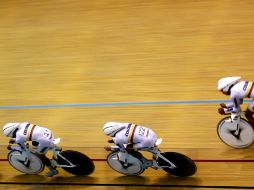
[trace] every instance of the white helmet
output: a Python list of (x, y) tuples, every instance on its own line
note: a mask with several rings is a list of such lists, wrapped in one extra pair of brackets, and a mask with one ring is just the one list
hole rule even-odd
[(14, 134), (14, 133), (18, 128), (20, 125), (20, 123), (8, 123), (4, 125), (3, 130), (4, 135), (9, 137), (13, 138)]
[(232, 87), (230, 86), (238, 82), (238, 81), (242, 78), (238, 76), (236, 77), (228, 77), (222, 78), (219, 80), (217, 85), (218, 89), (219, 90), (224, 92), (228, 92), (230, 87)]
[(124, 123), (112, 122), (108, 122), (104, 125), (103, 130), (103, 131), (107, 136), (111, 136), (112, 137), (118, 132), (125, 128), (126, 127), (122, 124)]

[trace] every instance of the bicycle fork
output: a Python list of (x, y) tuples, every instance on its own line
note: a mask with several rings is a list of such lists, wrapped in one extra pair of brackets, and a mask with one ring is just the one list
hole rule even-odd
[[(168, 168), (173, 169), (177, 168), (177, 166), (169, 160), (162, 155), (158, 149), (159, 148), (155, 148), (155, 147), (151, 149), (146, 150), (152, 153), (154, 158), (156, 159), (153, 159), (153, 166), (156, 168)], [(159, 166), (157, 162), (155, 161), (159, 159), (158, 158), (161, 158), (162, 159), (170, 165), (171, 166)]]
[(235, 130), (234, 135), (237, 136), (239, 135), (240, 131), (239, 122), (240, 124), (240, 117), (236, 114), (231, 114), (231, 122), (233, 123), (233, 127)]
[(20, 152), (20, 157), (21, 158), (17, 159), (17, 161), (26, 167), (29, 168), (30, 164), (30, 152), (26, 150), (22, 150), (24, 151)]

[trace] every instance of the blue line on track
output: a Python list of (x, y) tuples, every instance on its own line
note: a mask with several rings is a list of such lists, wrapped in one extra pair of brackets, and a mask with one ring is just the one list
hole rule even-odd
[[(48, 108), (55, 108), (74, 107), (103, 107), (107, 106), (112, 107), (124, 106), (143, 105), (187, 105), (192, 104), (190, 105), (201, 104), (211, 104), (216, 103), (229, 102), (229, 100), (193, 100), (191, 101), (164, 101), (140, 102), (122, 102), (102, 103), (89, 103), (69, 104), (58, 104), (38, 105), (12, 105), (0, 106), (0, 109), (29, 109)], [(251, 102), (251, 100), (244, 100), (244, 102)]]

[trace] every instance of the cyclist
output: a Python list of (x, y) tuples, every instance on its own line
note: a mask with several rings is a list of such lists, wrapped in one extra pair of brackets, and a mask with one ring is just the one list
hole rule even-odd
[[(241, 107), (240, 106), (243, 102), (244, 97), (245, 98), (254, 98), (254, 92), (253, 87), (254, 89), (254, 83), (250, 81), (239, 80), (242, 78), (238, 76), (235, 77), (229, 77), (221, 78), (218, 82), (218, 86), (217, 84), (218, 90), (220, 90), (223, 94), (231, 96), (230, 97), (231, 102), (227, 104), (222, 103), (220, 108), (218, 110), (219, 113), (223, 115), (224, 114), (233, 113), (237, 113), (241, 111)], [(253, 116), (254, 112), (254, 100), (252, 100), (252, 101), (249, 105), (245, 113), (245, 115), (248, 120), (253, 127), (254, 125), (254, 120)]]
[[(46, 175), (46, 176), (51, 177), (57, 174), (58, 174), (58, 172), (55, 167), (52, 166), (49, 158), (46, 157), (46, 154), (50, 147), (53, 142), (53, 133), (49, 129), (36, 125), (26, 122), (22, 123), (8, 123), (4, 125), (3, 130), (4, 135), (11, 138), (9, 142), (18, 144), (23, 150), (26, 149), (26, 145), (27, 141), (32, 141), (32, 145), (37, 146), (36, 154), (40, 157), (44, 164), (48, 167), (49, 171)], [(9, 150), (11, 145), (9, 145), (8, 148)]]
[[(108, 122), (107, 122), (104, 126), (103, 128), (103, 132), (108, 136), (112, 137), (112, 140), (109, 140), (109, 142), (112, 142), (119, 146), (122, 150), (132, 151), (133, 150), (137, 151), (143, 148), (150, 148), (154, 147), (157, 140), (157, 136), (154, 131), (146, 127), (138, 125), (131, 123)], [(105, 147), (106, 151), (111, 149), (110, 145), (109, 147)]]

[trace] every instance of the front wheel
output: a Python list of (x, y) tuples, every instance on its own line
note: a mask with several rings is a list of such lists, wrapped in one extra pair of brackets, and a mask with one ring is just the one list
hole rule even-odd
[(64, 170), (74, 175), (80, 176), (89, 175), (94, 172), (95, 167), (93, 161), (87, 156), (77, 151), (70, 150), (66, 150), (59, 153), (62, 155), (57, 157), (57, 163), (61, 165), (69, 165), (69, 163), (61, 157), (62, 156), (70, 162), (76, 166), (73, 167), (62, 167)]
[(26, 162), (25, 162), (21, 152), (17, 150), (11, 150), (8, 154), (7, 158), (12, 167), (21, 172), (27, 174), (38, 174), (43, 171), (45, 166), (41, 160), (38, 156), (32, 153), (29, 153), (29, 160)]
[(224, 117), (218, 124), (217, 129), (217, 133), (219, 137), (225, 144), (234, 148), (245, 148), (249, 146), (253, 143), (254, 132), (253, 128), (248, 122), (248, 121), (242, 118), (240, 119), (239, 128), (239, 133), (237, 134), (235, 134), (236, 130), (234, 127), (232, 122), (229, 121), (231, 121), (230, 117)]
[(138, 156), (140, 157), (141, 155), (136, 154), (136, 156), (129, 154), (128, 157), (128, 165), (126, 166), (122, 165), (124, 164), (120, 162), (122, 161), (119, 161), (118, 156), (119, 151), (115, 151), (117, 152), (111, 152), (107, 157), (107, 162), (110, 167), (114, 170), (122, 174), (129, 176), (135, 176), (139, 175), (144, 172), (144, 168), (142, 167), (142, 163), (138, 157)]
[(170, 165), (166, 161), (161, 158), (158, 159), (158, 163), (163, 169), (165, 171), (173, 175), (181, 177), (185, 177), (190, 176), (195, 174), (197, 169), (196, 165), (194, 161), (188, 157), (182, 154), (174, 152), (165, 152), (160, 154), (163, 156), (175, 165), (176, 165), (176, 168), (172, 169), (173, 168), (168, 168), (166, 167)]

